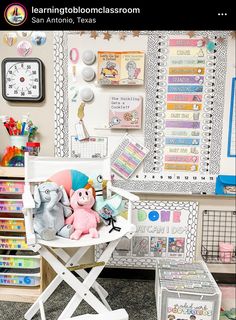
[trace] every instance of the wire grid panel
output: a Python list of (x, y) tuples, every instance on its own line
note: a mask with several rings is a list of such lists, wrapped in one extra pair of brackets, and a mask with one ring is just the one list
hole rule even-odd
[[(205, 261), (209, 263), (236, 263), (236, 256), (235, 252), (236, 248), (236, 212), (234, 211), (205, 210), (203, 213), (202, 224), (202, 256)], [(230, 244), (233, 248), (231, 252), (227, 250), (223, 251), (219, 249), (221, 243)]]

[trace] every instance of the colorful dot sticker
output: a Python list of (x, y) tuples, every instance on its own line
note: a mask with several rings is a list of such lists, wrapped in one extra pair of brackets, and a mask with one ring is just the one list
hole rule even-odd
[(206, 46), (208, 51), (210, 52), (214, 51), (215, 47), (215, 43), (213, 41), (209, 41)]
[(31, 54), (32, 52), (32, 46), (29, 41), (21, 41), (17, 46), (17, 51), (18, 55), (23, 56), (27, 56)]
[(137, 215), (138, 221), (141, 221), (139, 222), (144, 221), (145, 221), (147, 217), (147, 215), (146, 211), (142, 210), (138, 210)]
[(45, 44), (46, 42), (46, 36), (45, 32), (38, 31), (34, 31), (32, 34), (31, 40), (32, 40), (33, 45), (40, 46)]
[(148, 215), (149, 220), (152, 221), (157, 221), (159, 218), (159, 213), (158, 212), (154, 210), (155, 211), (150, 211)]
[(9, 32), (5, 34), (4, 33), (3, 39), (3, 43), (11, 47), (12, 46), (17, 42), (17, 36), (15, 32)]

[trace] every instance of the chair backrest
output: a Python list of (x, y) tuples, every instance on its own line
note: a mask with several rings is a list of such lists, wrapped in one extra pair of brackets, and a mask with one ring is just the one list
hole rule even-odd
[(49, 177), (58, 172), (62, 170), (68, 169), (77, 170), (85, 174), (90, 178), (96, 175), (101, 175), (104, 181), (105, 180), (111, 181), (110, 162), (110, 157), (103, 158), (89, 159), (84, 160), (72, 158), (65, 158), (45, 157), (41, 157), (37, 156), (33, 157), (28, 155), (28, 153), (25, 153), (25, 183), (37, 182), (41, 182), (46, 181)]

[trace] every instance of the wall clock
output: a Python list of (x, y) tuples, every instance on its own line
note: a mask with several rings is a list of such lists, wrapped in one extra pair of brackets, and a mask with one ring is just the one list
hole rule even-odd
[(25, 101), (36, 102), (44, 100), (44, 67), (43, 63), (40, 59), (36, 58), (7, 58), (2, 61), (2, 94), (5, 99), (11, 101)]

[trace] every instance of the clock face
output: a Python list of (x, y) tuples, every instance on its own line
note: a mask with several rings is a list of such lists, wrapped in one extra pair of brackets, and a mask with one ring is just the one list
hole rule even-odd
[(43, 100), (44, 96), (43, 83), (43, 65), (41, 60), (37, 59), (27, 58), (29, 59), (24, 58), (12, 59), (8, 58), (3, 60), (2, 65), (2, 72), (3, 80), (2, 78), (3, 86), (3, 96), (6, 100), (21, 101), (39, 101)]

